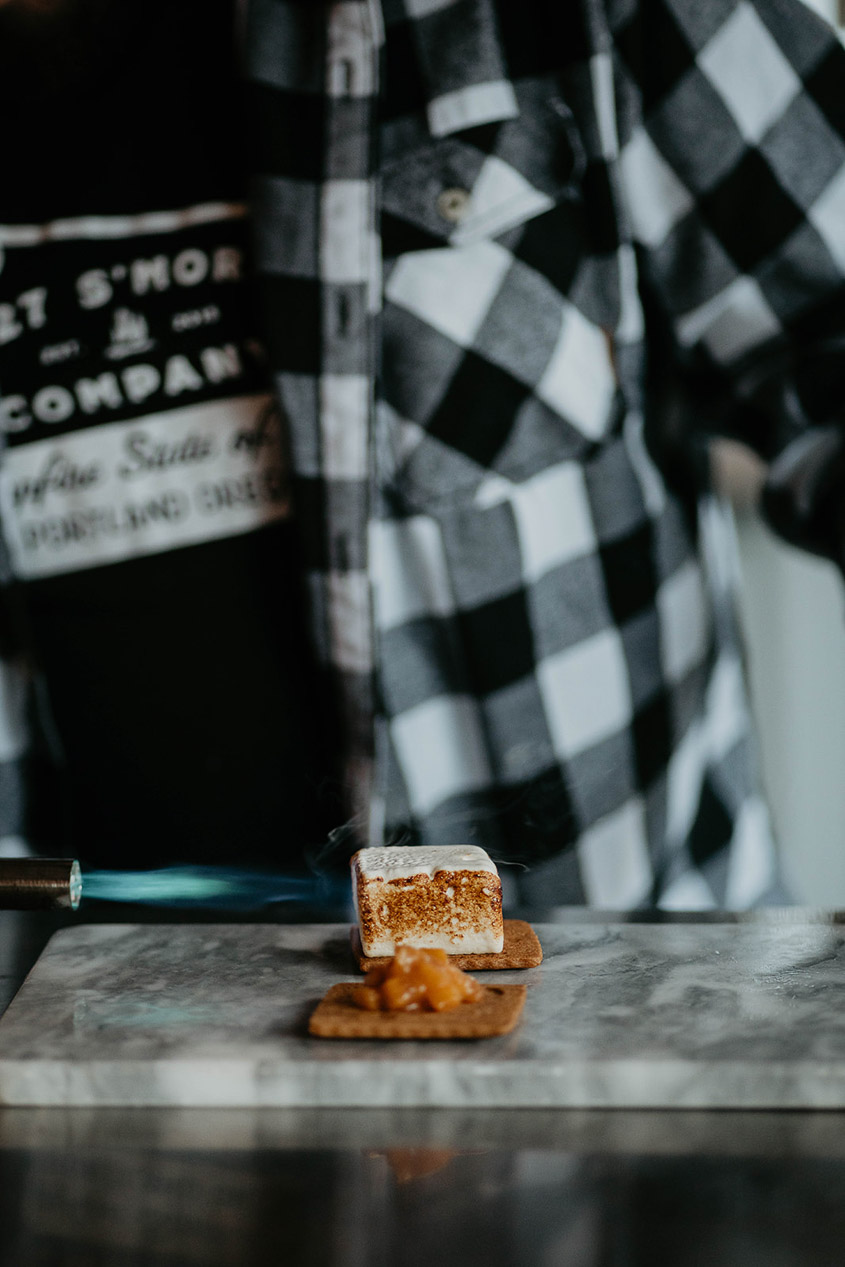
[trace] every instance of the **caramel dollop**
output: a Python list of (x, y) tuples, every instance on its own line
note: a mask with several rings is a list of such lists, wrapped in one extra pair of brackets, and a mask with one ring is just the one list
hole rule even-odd
[(377, 1011), (447, 1011), (465, 1002), (479, 1001), (484, 996), (484, 988), (474, 979), (449, 962), (446, 952), (441, 949), (418, 949), (399, 944), (389, 965), (369, 969), (363, 985), (356, 988), (354, 998), (356, 1005), (364, 1010)]

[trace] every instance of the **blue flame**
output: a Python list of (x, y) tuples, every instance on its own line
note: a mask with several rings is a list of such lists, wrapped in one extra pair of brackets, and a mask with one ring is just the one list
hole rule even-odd
[(276, 872), (244, 868), (185, 865), (149, 871), (85, 870), (82, 877), (82, 896), (86, 900), (141, 904), (173, 908), (210, 908), (245, 911), (258, 909), (279, 903), (309, 904), (326, 907), (343, 907), (349, 904), (349, 882), (334, 876), (290, 876)]

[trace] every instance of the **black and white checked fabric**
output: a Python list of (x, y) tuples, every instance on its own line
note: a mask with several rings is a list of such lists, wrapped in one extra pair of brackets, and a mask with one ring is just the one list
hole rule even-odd
[(321, 655), (343, 705), (342, 733), (356, 824), (364, 839), (482, 843), (499, 860), (532, 863), (513, 886), (525, 902), (743, 906), (763, 899), (776, 880), (766, 812), (757, 784), (742, 661), (731, 608), (735, 574), (729, 525), (707, 488), (675, 474), (700, 470), (698, 434), (736, 434), (771, 456), (811, 421), (841, 417), (840, 371), (825, 363), (824, 337), (841, 326), (845, 248), (845, 61), (833, 33), (795, 1), (767, 0), (382, 0), (311, 3), (252, 0), (248, 38), (254, 126), (257, 231), (272, 360), (291, 430)]

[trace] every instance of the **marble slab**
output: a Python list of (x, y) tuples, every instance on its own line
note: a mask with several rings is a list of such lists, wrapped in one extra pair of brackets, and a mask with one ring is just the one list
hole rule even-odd
[(539, 925), (545, 958), (540, 968), (496, 975), (496, 983), (519, 980), (529, 986), (523, 1022), (503, 1038), (454, 1042), (389, 1042), (316, 1039), (306, 1033), (307, 1015), (331, 983), (355, 977), (346, 925), (82, 925), (56, 934), (0, 1022), (0, 1105), (51, 1106), (420, 1107), (845, 1108), (845, 929), (838, 925), (781, 923)]

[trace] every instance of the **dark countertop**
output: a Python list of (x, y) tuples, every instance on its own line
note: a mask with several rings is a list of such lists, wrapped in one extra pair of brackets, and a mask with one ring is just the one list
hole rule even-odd
[[(339, 1267), (436, 1265), (632, 1267), (669, 1263), (685, 1267), (813, 1267), (840, 1264), (845, 1233), (845, 1114), (524, 1110), (172, 1110), (2, 1109), (0, 1124), (0, 1264), (139, 1267), (143, 1264), (299, 1264)], [(53, 930), (77, 918), (0, 912), (0, 1012)], [(110, 914), (124, 922), (182, 922), (186, 916), (133, 911)], [(606, 920), (595, 912), (569, 912), (568, 920)], [(807, 917), (781, 911), (753, 919)], [(813, 918), (839, 921), (839, 916), (813, 912)], [(709, 915), (666, 919), (733, 919)]]

